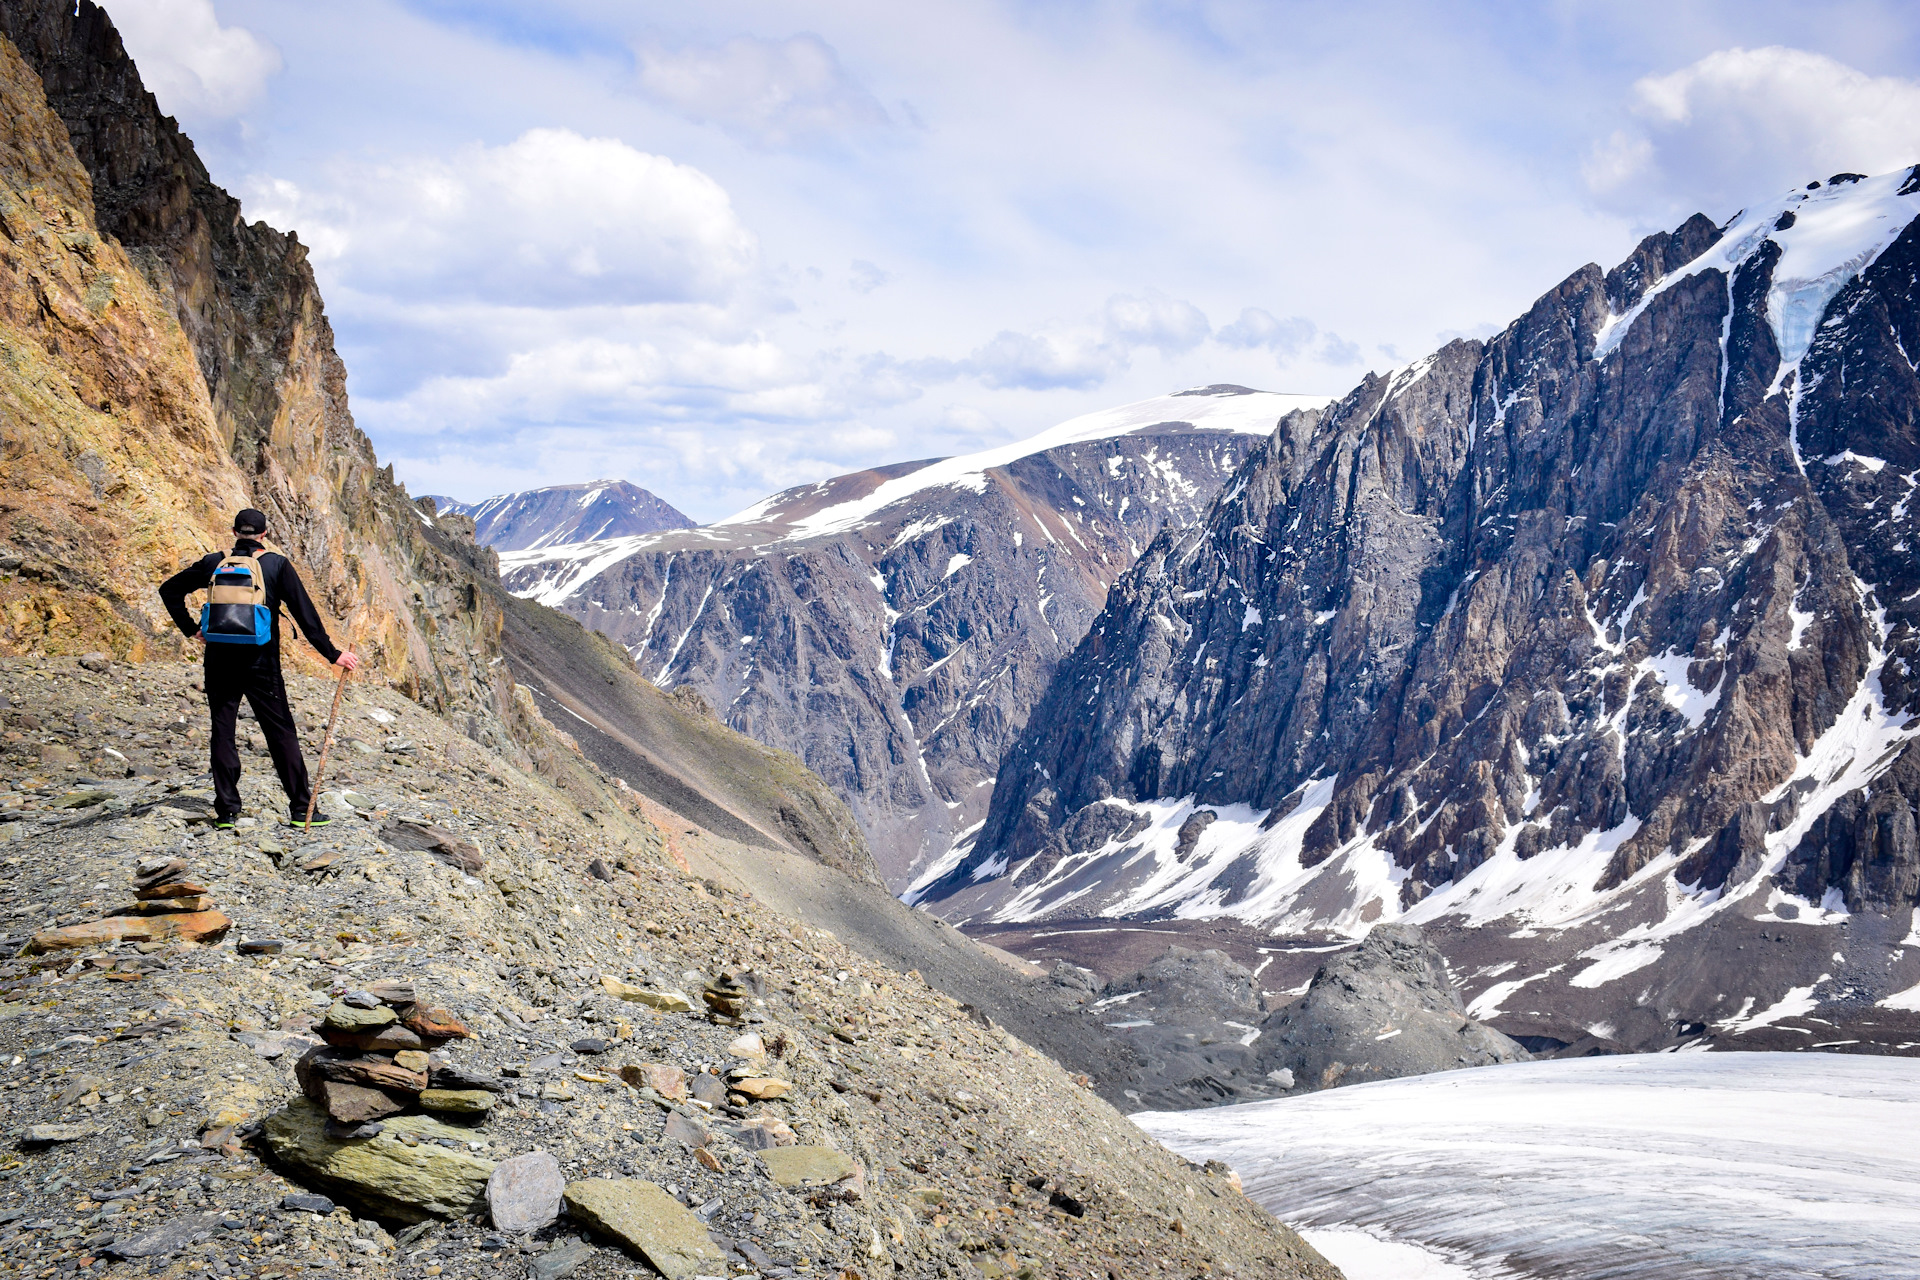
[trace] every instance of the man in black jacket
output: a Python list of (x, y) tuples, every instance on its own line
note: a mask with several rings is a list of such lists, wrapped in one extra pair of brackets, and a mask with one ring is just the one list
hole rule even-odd
[[(242, 766), (234, 738), (239, 701), (243, 695), (250, 703), (289, 802), (292, 824), (303, 822), (312, 792), (284, 684), (280, 663), (280, 609), (283, 604), (306, 639), (325, 660), (349, 672), (358, 665), (357, 655), (334, 647), (298, 575), (285, 556), (262, 547), (267, 518), (257, 509), (244, 509), (235, 516), (235, 555), (257, 555), (273, 625), (269, 644), (207, 644), (185, 602), (187, 594), (208, 588), (223, 553), (211, 553), (167, 580), (158, 590), (171, 617), (185, 635), (200, 642), (204, 650), (204, 684), (211, 715), (211, 766), (216, 795), (216, 828), (231, 828), (242, 809), (238, 786)], [(330, 818), (316, 811), (312, 825), (324, 825)]]

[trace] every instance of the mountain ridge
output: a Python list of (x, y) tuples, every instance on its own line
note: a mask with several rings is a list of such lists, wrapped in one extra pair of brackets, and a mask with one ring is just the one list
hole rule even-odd
[(651, 492), (623, 480), (599, 480), (581, 483), (561, 484), (497, 495), (469, 504), (441, 495), (426, 495), (435, 505), (435, 514), (458, 514), (474, 519), (477, 541), (502, 552), (515, 552), (643, 534), (658, 531), (694, 527), (695, 522)]
[(891, 885), (904, 888), (915, 865), (940, 854), (984, 814), (985, 787), (1056, 660), (1079, 638), (1114, 580), (1164, 524), (1197, 520), (1212, 492), (1285, 411), (1316, 399), (1217, 386), (1080, 416), (1029, 439), (964, 456), (892, 464), (782, 491), (712, 526), (503, 556), (503, 581), (516, 593), (563, 610), (624, 646), (660, 687), (691, 685), (728, 725), (799, 756), (853, 807)]
[[(1578, 1040), (1581, 1018), (1635, 1047), (1666, 1047), (1806, 990), (1826, 1001), (1888, 998), (1920, 976), (1898, 945), (1920, 886), (1913, 811), (1920, 796), (1911, 493), (1920, 478), (1915, 422), (1920, 170), (1818, 183), (1717, 226), (1702, 216), (1646, 240), (1617, 268), (1582, 267), (1491, 340), (1456, 342), (1386, 377), (1373, 375), (1324, 413), (1296, 412), (1242, 467), (1196, 530), (1161, 534), (1125, 577), (1005, 758), (983, 832), (913, 895), (955, 921), (1240, 916), (1286, 932), (1353, 934), (1398, 915), (1427, 925), (1496, 1027)], [(1723, 957), (1687, 969), (1682, 950), (1725, 957), (1791, 918), (1799, 939), (1748, 974)], [(1502, 919), (1539, 938), (1492, 940)], [(1760, 911), (1732, 910), (1765, 889)], [(1651, 982), (1646, 1006), (1621, 1004)]]

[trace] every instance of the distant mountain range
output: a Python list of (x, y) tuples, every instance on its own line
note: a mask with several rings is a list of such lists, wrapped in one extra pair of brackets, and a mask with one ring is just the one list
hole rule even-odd
[(501, 551), (520, 551), (693, 527), (695, 522), (650, 492), (625, 481), (604, 480), (587, 483), (558, 485), (490, 497), (474, 504), (438, 495), (429, 495), (439, 512), (472, 516), (476, 524), (476, 541)]
[(1124, 575), (1001, 762), (984, 827), (923, 876), (910, 897), (957, 921), (1040, 922), (1089, 917), (1244, 920), (1281, 933), (1358, 936), (1377, 920), (1420, 921), (1451, 962), (1477, 1014), (1537, 1049), (1579, 1042), (1644, 1050), (1703, 1043), (1822, 1042), (1890, 1048), (1920, 1040), (1920, 831), (1920, 512), (1920, 168), (1874, 177), (1844, 173), (1753, 206), (1722, 227), (1701, 216), (1646, 240), (1614, 270), (1583, 266), (1492, 339), (1454, 342), (1406, 368), (1365, 380), (1335, 405), (1292, 412), (1233, 476), (1197, 527), (1166, 529)]
[(903, 889), (913, 869), (941, 855), (982, 818), (1002, 753), (1024, 726), (1031, 706), (1104, 603), (1108, 587), (1164, 529), (1198, 522), (1224, 481), (1288, 413), (1326, 401), (1218, 384), (1076, 418), (1028, 440), (965, 457), (902, 463), (786, 490), (712, 526), (505, 553), (501, 573), (510, 590), (562, 610), (627, 647), (649, 677), (661, 687), (692, 686), (729, 726), (800, 756), (852, 805), (891, 883)]

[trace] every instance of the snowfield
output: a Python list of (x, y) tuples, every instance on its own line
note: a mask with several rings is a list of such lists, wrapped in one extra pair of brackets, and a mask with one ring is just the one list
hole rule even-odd
[(1196, 1111), (1135, 1115), (1142, 1127), (1190, 1160), (1221, 1159), (1238, 1170), (1250, 1196), (1327, 1247), (1352, 1280), (1412, 1275), (1613, 1280), (1828, 1278), (1903, 1280), (1920, 1271), (1920, 1059), (1814, 1054), (1735, 1053), (1625, 1056), (1487, 1067), (1350, 1087), (1295, 1098)]

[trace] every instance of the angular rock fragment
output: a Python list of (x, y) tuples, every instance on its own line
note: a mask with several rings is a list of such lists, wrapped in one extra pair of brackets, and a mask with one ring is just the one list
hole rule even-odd
[(157, 1224), (127, 1238), (115, 1240), (102, 1251), (108, 1255), (124, 1259), (140, 1259), (166, 1257), (186, 1247), (197, 1239), (209, 1236), (219, 1227), (220, 1219), (216, 1214), (187, 1215)]
[(774, 1183), (784, 1187), (831, 1184), (851, 1177), (856, 1169), (855, 1162), (845, 1154), (827, 1147), (814, 1145), (796, 1145), (762, 1150), (759, 1155)]
[(724, 1275), (727, 1271), (726, 1256), (709, 1240), (705, 1222), (656, 1184), (639, 1179), (593, 1179), (568, 1183), (564, 1199), (570, 1215), (599, 1233), (629, 1247), (670, 1280), (678, 1280), (697, 1275)]
[(394, 1010), (370, 999), (370, 1007), (357, 1007), (344, 1001), (337, 1001), (327, 1010), (323, 1025), (326, 1029), (353, 1034), (374, 1034), (384, 1027), (397, 1021), (398, 1017)]
[(34, 933), (26, 946), (26, 954), (40, 954), (49, 951), (106, 945), (118, 941), (145, 942), (182, 942), (204, 945), (219, 941), (231, 926), (231, 920), (217, 909), (148, 916), (118, 916)]
[(20, 1134), (19, 1145), (28, 1148), (42, 1147), (78, 1141), (90, 1136), (97, 1130), (91, 1124), (77, 1123), (73, 1124), (39, 1124), (26, 1126)]
[(429, 1111), (473, 1115), (483, 1114), (491, 1110), (497, 1100), (495, 1093), (482, 1089), (453, 1089), (429, 1088), (421, 1092), (418, 1099), (421, 1106)]
[(424, 1040), (441, 1041), (457, 1038), (473, 1038), (473, 1032), (446, 1009), (413, 1004), (401, 1019), (402, 1024)]
[(612, 996), (630, 1002), (639, 1003), (663, 1012), (690, 1012), (693, 1008), (691, 1001), (682, 993), (675, 991), (658, 992), (608, 976), (602, 976), (601, 986)]
[(319, 1101), (333, 1119), (344, 1124), (356, 1124), (396, 1115), (406, 1109), (408, 1100), (391, 1092), (377, 1088), (331, 1080), (320, 1080), (315, 1087)]

